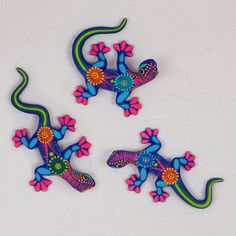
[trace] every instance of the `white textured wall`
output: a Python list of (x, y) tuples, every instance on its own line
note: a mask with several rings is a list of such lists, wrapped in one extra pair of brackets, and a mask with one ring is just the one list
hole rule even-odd
[[(0, 0), (0, 113), (0, 231), (0, 235), (52, 235), (115, 236), (172, 235), (231, 236), (235, 235), (236, 157), (236, 92), (235, 64), (236, 60), (236, 3), (232, 0), (202, 0), (197, 1), (181, 0), (176, 1), (144, 0), (108, 0), (90, 1), (72, 0), (68, 1), (54, 0), (50, 1)], [(71, 56), (71, 47), (75, 35), (87, 27), (102, 25), (115, 26), (125, 15), (129, 20), (127, 26), (121, 33), (104, 37), (99, 36), (90, 40), (87, 45), (103, 40), (110, 46), (123, 38), (135, 46), (135, 56), (128, 61), (133, 67), (137, 67), (141, 61), (150, 57), (158, 61), (160, 74), (158, 79), (134, 92), (141, 100), (143, 108), (137, 117), (126, 119), (121, 110), (115, 105), (114, 94), (102, 90), (97, 97), (90, 100), (89, 106), (84, 107), (75, 103), (72, 94), (76, 85), (83, 83), (80, 75), (73, 63)], [(81, 135), (85, 135), (93, 144), (90, 157), (81, 159), (73, 158), (73, 165), (92, 174), (97, 182), (97, 187), (83, 194), (78, 193), (59, 178), (52, 176), (53, 184), (47, 193), (36, 193), (27, 183), (33, 176), (33, 169), (42, 163), (38, 150), (15, 149), (11, 141), (12, 134), (16, 128), (27, 127), (31, 135), (35, 130), (37, 123), (36, 117), (17, 111), (10, 103), (10, 94), (19, 81), (19, 76), (15, 70), (16, 66), (22, 66), (30, 75), (30, 83), (22, 98), (27, 101), (43, 104), (49, 109), (53, 125), (58, 126), (57, 116), (68, 113), (77, 119), (77, 132), (68, 134), (60, 144), (64, 147), (76, 141)], [(196, 168), (187, 173), (183, 171), (183, 177), (191, 191), (197, 197), (202, 197), (207, 179), (216, 176), (223, 177), (225, 182), (215, 186), (213, 203), (207, 210), (197, 210), (187, 205), (171, 191), (169, 199), (163, 204), (154, 204), (147, 193), (154, 188), (154, 177), (149, 178), (139, 195), (126, 190), (125, 179), (137, 170), (131, 166), (117, 171), (106, 166), (106, 160), (113, 149), (122, 148), (134, 150), (142, 147), (138, 135), (141, 130), (148, 126), (160, 128), (159, 136), (163, 144), (160, 154), (170, 157), (178, 156), (190, 149), (196, 156)], [(111, 67), (115, 64), (115, 52), (109, 54)]]

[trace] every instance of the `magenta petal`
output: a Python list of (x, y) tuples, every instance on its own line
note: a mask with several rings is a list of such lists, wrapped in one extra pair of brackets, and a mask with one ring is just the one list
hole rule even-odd
[(20, 142), (16, 142), (15, 145), (15, 147), (17, 147), (21, 146), (22, 143)]
[[(58, 117), (59, 122), (63, 125), (64, 125), (64, 121), (63, 117)], [(75, 93), (75, 92), (74, 91), (74, 93)]]
[(126, 182), (126, 184), (131, 185), (134, 183), (131, 179), (127, 179)]
[(136, 109), (136, 110), (140, 110), (142, 106), (142, 105), (138, 103), (136, 104), (132, 104), (132, 107)]
[(142, 138), (149, 139), (149, 137), (146, 133), (145, 131), (144, 131), (140, 133), (140, 135)]
[(28, 183), (32, 186), (33, 186), (37, 183), (37, 179), (36, 181), (35, 179), (31, 181)]
[(81, 103), (83, 99), (83, 97), (78, 97), (76, 100), (77, 103)]
[(69, 126), (68, 129), (69, 130), (72, 132), (76, 131), (75, 130), (75, 127), (71, 126)]
[(164, 191), (163, 195), (165, 198), (169, 197), (169, 194), (165, 192)]
[(27, 129), (25, 127), (22, 131), (22, 135), (25, 136), (26, 136), (27, 132)]
[(149, 193), (150, 196), (154, 197), (158, 194), (154, 191), (153, 191)]
[(127, 52), (131, 52), (132, 51), (134, 47), (132, 45), (128, 45), (125, 49), (124, 51)]
[(160, 196), (160, 201), (163, 202), (165, 201), (165, 198), (162, 196)]
[(149, 136), (152, 136), (152, 132), (151, 128), (146, 128), (146, 131)]
[(135, 97), (130, 100), (130, 104), (134, 104), (138, 103), (138, 97)]
[(48, 186), (51, 185), (52, 181), (47, 179), (43, 179), (42, 182), (46, 185)]
[(82, 143), (81, 148), (89, 149), (91, 146), (91, 144), (87, 142), (83, 144)]
[(188, 171), (191, 169), (188, 165), (185, 165), (185, 169)]
[(20, 140), (20, 138), (16, 136), (15, 136), (11, 139), (15, 142), (19, 142)]
[(131, 116), (130, 115), (129, 109), (126, 109), (125, 112), (125, 116), (127, 117)]
[(78, 145), (81, 145), (85, 143), (86, 141), (87, 143), (86, 137), (84, 136), (82, 136), (78, 143), (80, 144)]
[(133, 57), (133, 53), (130, 52), (126, 52), (126, 56), (129, 57)]
[(38, 181), (35, 186), (35, 191), (38, 191), (36, 192), (40, 191), (40, 183)]
[(100, 51), (102, 51), (102, 50), (104, 47), (104, 42), (100, 42), (98, 46)]
[(15, 134), (16, 132), (16, 136), (21, 137), (22, 137), (22, 133), (21, 130), (16, 130)]
[(89, 151), (86, 149), (81, 149), (81, 152), (84, 154), (82, 155), (89, 156)]
[(133, 175), (129, 178), (134, 181), (138, 178), (134, 175)]
[(187, 164), (191, 167), (194, 167), (195, 165), (195, 163), (194, 162), (190, 162)]
[(142, 144), (146, 144), (150, 142), (149, 141), (148, 139), (142, 139), (141, 142)]
[(159, 200), (159, 196), (157, 194), (157, 196), (153, 198), (154, 203), (155, 202), (158, 202)]
[(91, 50), (89, 54), (92, 55), (96, 56), (97, 54), (98, 53), (94, 50)]
[(129, 191), (133, 191), (135, 188), (135, 186), (133, 185), (131, 186), (129, 186), (128, 189)]
[(92, 47), (93, 50), (97, 52), (99, 51), (97, 44), (93, 44)]
[(136, 194), (137, 193), (140, 193), (140, 187), (138, 185), (135, 189)]
[(188, 150), (185, 154), (185, 157), (188, 158), (192, 155), (191, 154)]
[(77, 90), (80, 92), (83, 92), (84, 90), (82, 86), (77, 86)]
[(81, 158), (83, 155), (81, 151), (79, 150), (78, 149), (77, 156), (79, 158)]
[(45, 192), (46, 190), (47, 192), (47, 185), (45, 185), (42, 181), (41, 183), (41, 190)]
[(119, 44), (114, 44), (113, 47), (117, 52), (120, 52), (120, 48)]
[(155, 137), (158, 133), (159, 132), (158, 129), (154, 129), (153, 131), (153, 135), (155, 135)]
[(88, 100), (84, 98), (83, 97), (82, 103), (83, 105), (87, 105), (88, 104)]
[(71, 118), (72, 119), (68, 122), (68, 126), (73, 126), (76, 122), (76, 120)]
[(126, 46), (127, 46), (127, 42), (124, 40), (120, 43), (120, 47), (123, 52)]
[(109, 47), (105, 47), (102, 51), (102, 52), (106, 53), (110, 51), (110, 48)]

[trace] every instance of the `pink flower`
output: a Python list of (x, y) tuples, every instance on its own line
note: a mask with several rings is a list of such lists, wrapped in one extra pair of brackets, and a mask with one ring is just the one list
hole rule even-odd
[(92, 48), (90, 52), (90, 55), (94, 55), (96, 56), (99, 52), (106, 53), (110, 51), (110, 48), (105, 46), (104, 42), (100, 42), (99, 44), (94, 44), (93, 43)]
[(131, 45), (127, 44), (127, 42), (123, 40), (120, 44), (115, 44), (113, 45), (114, 49), (118, 52), (125, 52), (125, 56), (130, 57), (134, 56), (133, 55), (132, 51), (134, 47)]
[(88, 103), (88, 99), (84, 97), (83, 96), (83, 92), (85, 92), (85, 89), (81, 86), (77, 86), (77, 88), (74, 93), (73, 93), (76, 98), (76, 102), (78, 103), (82, 103), (83, 105), (87, 105)]
[(15, 144), (15, 147), (18, 147), (22, 145), (21, 139), (24, 137), (26, 137), (27, 133), (27, 129), (25, 128), (22, 130), (17, 130), (15, 131), (15, 135), (12, 139)]
[(136, 175), (132, 175), (131, 177), (126, 180), (126, 184), (128, 185), (128, 190), (131, 191), (135, 191), (136, 193), (140, 193), (140, 190), (141, 192), (140, 186), (135, 186), (135, 181), (138, 179)]
[(185, 157), (187, 161), (187, 164), (184, 165), (184, 168), (188, 171), (195, 166), (195, 161), (194, 163), (195, 157), (196, 156), (192, 155), (188, 150), (185, 154)]
[(35, 179), (29, 182), (31, 183), (29, 183), (32, 187), (33, 185), (36, 192), (43, 191), (47, 191), (49, 184), (50, 186), (52, 182), (50, 180), (46, 179), (43, 178), (40, 182)]
[(143, 107), (142, 106), (139, 102), (138, 99), (138, 97), (135, 97), (133, 98), (129, 101), (130, 107), (126, 109), (125, 110), (125, 116), (128, 117), (131, 115), (137, 115), (139, 110)]
[(64, 116), (62, 118), (62, 116), (58, 118), (59, 121), (62, 126), (67, 126), (68, 130), (72, 131), (73, 133), (75, 130), (75, 126), (74, 128), (76, 121), (76, 120), (72, 118), (68, 115), (66, 115)]
[(145, 131), (144, 131), (140, 133), (141, 139), (141, 143), (146, 144), (146, 143), (150, 143), (151, 139), (153, 136), (157, 136), (158, 132), (159, 132), (158, 129), (156, 129), (146, 128)]
[(84, 156), (88, 156), (89, 154), (89, 150), (91, 146), (91, 145), (88, 141), (87, 143), (86, 137), (83, 136), (80, 140), (79, 139), (78, 145), (80, 148), (77, 153), (78, 158), (81, 158), (84, 154)]
[(153, 196), (153, 201), (156, 202), (164, 202), (165, 201), (168, 196), (169, 198), (169, 194), (165, 192), (161, 192), (163, 193), (160, 195), (158, 195), (156, 191), (153, 191), (149, 193), (152, 198)]

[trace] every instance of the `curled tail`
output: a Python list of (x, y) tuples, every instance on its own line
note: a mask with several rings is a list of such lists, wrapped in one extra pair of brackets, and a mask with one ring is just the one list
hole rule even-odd
[(11, 101), (14, 106), (19, 110), (23, 112), (24, 112), (37, 115), (39, 116), (40, 124), (41, 122), (43, 126), (46, 126), (48, 124), (49, 120), (49, 115), (47, 109), (42, 106), (34, 104), (28, 104), (21, 101), (19, 97), (20, 97), (21, 94), (26, 87), (28, 83), (28, 76), (26, 72), (22, 69), (21, 68), (17, 68), (18, 73), (19, 72), (23, 79), (19, 86), (14, 90), (11, 97)]
[(83, 192), (92, 188), (95, 186), (95, 182), (91, 176), (89, 174), (83, 173), (78, 172), (72, 169), (72, 167), (69, 167), (68, 169), (61, 177), (65, 180), (74, 188), (80, 192)]
[(124, 18), (120, 24), (116, 27), (96, 27), (90, 28), (80, 33), (76, 38), (73, 44), (72, 51), (73, 59), (77, 67), (82, 74), (86, 73), (90, 65), (85, 59), (82, 52), (82, 48), (86, 40), (92, 36), (99, 34), (108, 34), (120, 32), (125, 26), (127, 22), (127, 18)]
[(212, 200), (212, 189), (214, 184), (219, 182), (223, 182), (223, 179), (219, 178), (213, 178), (209, 180), (208, 180), (205, 191), (205, 197), (203, 200), (199, 200), (193, 197), (191, 194), (187, 189), (183, 183), (182, 180), (178, 181), (175, 185), (172, 186), (174, 190), (178, 195), (180, 197), (187, 203), (192, 206), (197, 208), (202, 209), (206, 208), (211, 204)]

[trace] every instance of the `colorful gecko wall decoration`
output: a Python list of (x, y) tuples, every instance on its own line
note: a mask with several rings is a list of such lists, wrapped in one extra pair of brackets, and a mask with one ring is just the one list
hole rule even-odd
[(174, 158), (171, 162), (159, 155), (158, 152), (161, 147), (161, 143), (157, 137), (158, 131), (157, 129), (153, 129), (147, 128), (145, 131), (141, 132), (141, 144), (149, 144), (149, 146), (142, 150), (133, 152), (120, 150), (118, 151), (114, 151), (106, 163), (111, 167), (116, 168), (122, 168), (128, 164), (132, 164), (138, 167), (139, 173), (139, 177), (133, 175), (128, 179), (126, 181), (129, 190), (139, 193), (142, 185), (147, 179), (149, 173), (154, 174), (157, 178), (155, 185), (157, 190), (150, 192), (150, 196), (152, 197), (154, 202), (164, 202), (169, 195), (167, 192), (163, 191), (163, 188), (167, 187), (171, 187), (177, 194), (183, 200), (190, 205), (194, 207), (202, 209), (207, 207), (211, 204), (212, 198), (212, 188), (215, 183), (221, 182), (224, 180), (220, 178), (213, 178), (208, 181), (206, 187), (205, 193), (205, 197), (203, 200), (199, 200), (192, 196), (184, 184), (181, 178), (180, 171), (180, 167), (182, 166), (188, 171), (195, 166), (194, 159), (196, 157), (189, 152), (186, 152), (184, 156), (180, 157)]
[(120, 32), (125, 26), (127, 22), (126, 18), (116, 27), (96, 27), (87, 29), (81, 32), (76, 38), (73, 44), (72, 53), (74, 62), (78, 69), (85, 79), (86, 87), (78, 86), (74, 93), (77, 103), (81, 103), (86, 106), (89, 98), (97, 95), (99, 88), (105, 89), (117, 93), (116, 100), (117, 105), (123, 108), (125, 116), (136, 115), (141, 108), (141, 104), (139, 102), (138, 97), (135, 97), (130, 100), (127, 100), (133, 90), (153, 80), (158, 75), (157, 64), (153, 59), (144, 60), (140, 65), (137, 72), (132, 71), (125, 63), (125, 57), (133, 57), (133, 46), (124, 41), (119, 44), (114, 44), (113, 47), (118, 52), (117, 65), (117, 70), (107, 69), (107, 61), (105, 57), (105, 53), (109, 52), (110, 48), (106, 46), (103, 42), (97, 44), (93, 44), (90, 54), (98, 58), (95, 63), (89, 63), (84, 57), (82, 49), (86, 40), (92, 36), (99, 34), (110, 34)]
[(38, 148), (43, 160), (43, 165), (35, 169), (35, 178), (29, 183), (37, 191), (46, 191), (51, 183), (51, 181), (43, 177), (46, 176), (56, 175), (61, 177), (69, 183), (72, 187), (81, 192), (92, 188), (95, 186), (95, 182), (89, 174), (76, 171), (71, 167), (70, 160), (73, 152), (77, 152), (77, 157), (88, 156), (89, 154), (89, 149), (92, 145), (87, 142), (86, 138), (82, 137), (77, 143), (70, 146), (62, 151), (58, 143), (59, 140), (63, 139), (67, 130), (74, 132), (75, 128), (74, 126), (76, 121), (67, 115), (58, 118), (61, 125), (60, 129), (53, 128), (51, 125), (50, 119), (48, 111), (45, 107), (38, 105), (25, 103), (21, 101), (19, 97), (28, 84), (28, 76), (25, 71), (18, 67), (17, 70), (21, 75), (23, 79), (19, 86), (13, 91), (11, 98), (12, 104), (19, 110), (31, 114), (37, 115), (39, 118), (38, 128), (32, 137), (28, 138), (26, 129), (20, 130), (16, 130), (13, 140), (17, 148), (23, 144), (29, 149)]

